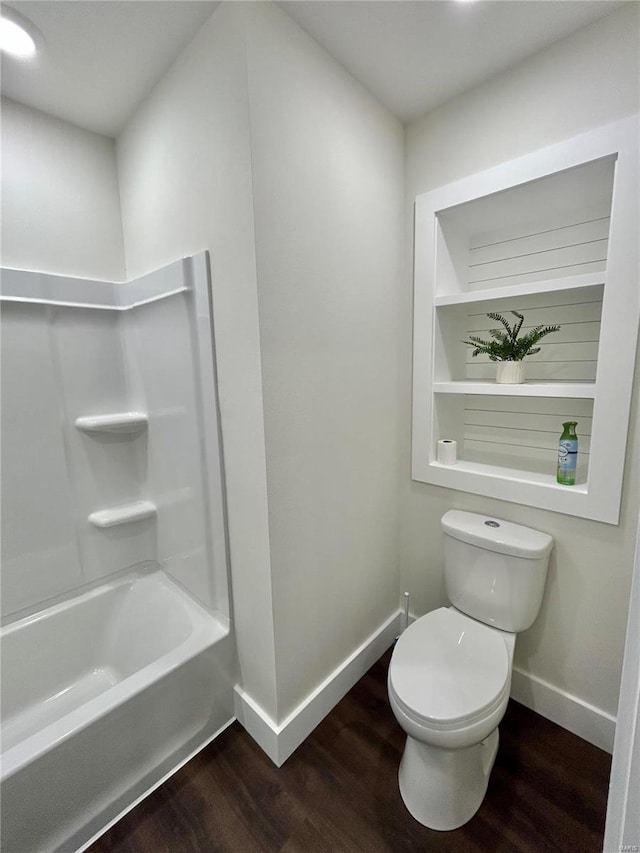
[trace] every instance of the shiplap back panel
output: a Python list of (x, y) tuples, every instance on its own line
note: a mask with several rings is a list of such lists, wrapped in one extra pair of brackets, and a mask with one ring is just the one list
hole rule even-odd
[[(465, 398), (464, 433), (464, 457), (470, 461), (541, 473), (553, 474), (557, 464), (557, 449), (563, 421), (577, 420), (579, 437), (578, 482), (584, 482), (587, 477), (593, 405), (591, 400), (553, 398), (530, 398), (470, 395)], [(518, 299), (497, 300), (491, 303), (490, 310), (503, 314), (510, 324), (517, 319), (510, 310), (517, 310), (525, 316), (524, 331), (538, 325), (561, 325), (561, 330), (542, 339), (539, 353), (525, 359), (527, 379), (531, 381), (594, 382), (596, 376), (603, 292), (603, 286), (549, 294), (534, 294)], [(501, 327), (499, 323), (486, 317), (486, 305), (471, 306), (467, 318), (468, 333), (489, 339), (489, 329)], [(484, 356), (473, 357), (470, 346), (467, 353), (467, 379), (495, 380), (496, 364)]]
[[(523, 333), (538, 325), (561, 325), (560, 330), (547, 336), (539, 342), (540, 352), (525, 359), (527, 379), (535, 381), (594, 382), (596, 377), (603, 290), (602, 286), (592, 288), (548, 294), (536, 294), (514, 300), (496, 300), (491, 305), (491, 311), (502, 314), (511, 326), (517, 319), (510, 311), (517, 310), (525, 316)], [(467, 347), (466, 378), (478, 380), (495, 380), (496, 363), (489, 360), (486, 355), (472, 356), (472, 347)], [(490, 339), (489, 329), (502, 328), (498, 322), (487, 317), (486, 311), (474, 306), (468, 312), (466, 335), (476, 335), (486, 340)]]
[(530, 398), (472, 395), (466, 395), (464, 407), (464, 458), (469, 461), (515, 468), (540, 473), (554, 474), (557, 464), (557, 450), (563, 422), (573, 420), (578, 422), (577, 431), (579, 438), (578, 468), (579, 478), (585, 479), (588, 468), (593, 407), (592, 400), (552, 398)]
[(555, 227), (524, 231), (518, 230), (486, 243), (481, 237), (471, 241), (469, 254), (469, 286), (471, 290), (534, 282), (538, 280), (559, 278), (577, 274), (604, 271), (606, 267), (610, 215), (603, 211), (603, 215), (591, 219), (567, 221)]

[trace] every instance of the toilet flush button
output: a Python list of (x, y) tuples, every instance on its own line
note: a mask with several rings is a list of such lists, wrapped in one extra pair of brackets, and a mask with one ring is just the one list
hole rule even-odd
[(500, 524), (496, 521), (492, 520), (488, 520), (484, 522), (485, 525), (494, 528), (499, 528)]

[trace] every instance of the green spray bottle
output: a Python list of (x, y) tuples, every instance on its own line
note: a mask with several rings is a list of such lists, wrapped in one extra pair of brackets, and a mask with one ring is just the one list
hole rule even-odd
[(563, 485), (575, 485), (578, 449), (578, 439), (575, 429), (578, 422), (565, 422), (563, 425), (563, 431), (559, 441), (558, 453), (557, 482)]

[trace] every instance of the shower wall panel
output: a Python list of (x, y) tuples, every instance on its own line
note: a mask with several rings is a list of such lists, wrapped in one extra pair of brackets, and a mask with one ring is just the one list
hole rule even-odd
[(99, 530), (88, 522), (89, 514), (101, 508), (140, 498), (146, 489), (144, 455), (137, 447), (145, 437), (126, 442), (107, 435), (89, 435), (75, 428), (75, 418), (127, 409), (127, 385), (120, 335), (120, 313), (72, 306), (4, 302), (2, 313), (2, 456), (3, 478), (2, 523), (2, 616), (36, 605), (55, 596), (156, 557), (154, 524), (143, 522), (113, 531)]
[(123, 312), (75, 307), (55, 310), (52, 329), (59, 375), (59, 396), (64, 408), (63, 432), (68, 451), (68, 463), (79, 509), (77, 524), (78, 538), (84, 581), (91, 582), (147, 561), (154, 561), (157, 557), (155, 523), (152, 519), (104, 530), (88, 522), (89, 514), (146, 498), (148, 494), (145, 433), (133, 436), (79, 430), (75, 425), (76, 418), (132, 410), (123, 349)]
[(2, 314), (1, 357), (2, 417), (1, 421), (2, 463), (2, 614), (23, 608), (83, 583), (76, 529), (76, 497), (72, 488), (62, 427), (64, 417), (53, 359), (48, 311), (39, 305), (4, 304)]
[[(134, 567), (159, 565), (208, 607), (228, 619), (227, 558), (224, 518), (221, 452), (217, 413), (210, 297), (205, 253), (125, 284), (107, 284), (19, 271), (4, 271), (2, 302), (2, 461), (3, 467), (2, 616), (15, 615)], [(104, 416), (130, 422), (132, 412), (141, 423), (132, 429), (90, 428)]]
[(124, 317), (126, 350), (132, 384), (136, 398), (144, 397), (149, 419), (147, 457), (147, 486), (158, 510), (157, 539), (158, 559), (169, 573), (208, 606), (214, 606), (213, 573), (207, 570), (208, 560), (206, 518), (206, 502), (199, 412), (201, 404), (197, 376), (194, 370), (194, 339), (191, 326), (192, 292), (182, 292), (165, 299), (136, 307)]

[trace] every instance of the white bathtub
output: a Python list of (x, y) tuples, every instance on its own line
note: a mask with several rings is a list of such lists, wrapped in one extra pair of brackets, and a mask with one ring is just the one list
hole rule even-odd
[(0, 635), (2, 669), (1, 848), (3, 853), (49, 853), (78, 850), (214, 736), (233, 716), (229, 671), (228, 629), (159, 571), (114, 581), (3, 628)]

